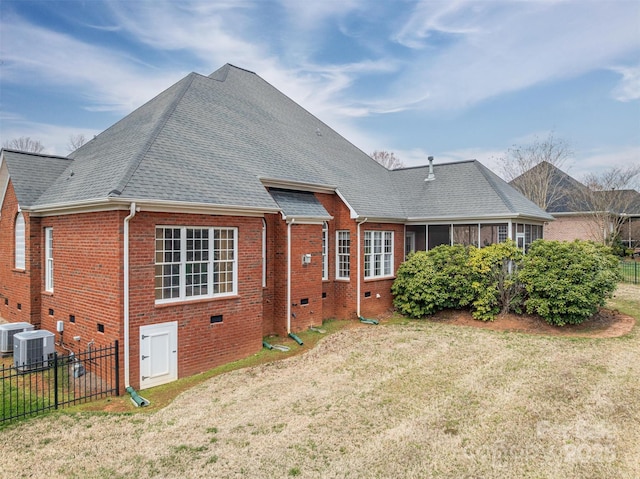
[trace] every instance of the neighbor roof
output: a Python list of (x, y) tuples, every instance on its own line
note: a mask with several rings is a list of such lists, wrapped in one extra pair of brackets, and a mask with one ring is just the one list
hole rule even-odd
[[(478, 163), (437, 166), (437, 180), (426, 185), (411, 179), (413, 174), (421, 175), (420, 169), (390, 172), (325, 124), (254, 73), (227, 64), (208, 77), (193, 72), (103, 132), (70, 155), (71, 161), (58, 158), (42, 172), (50, 170), (52, 177), (37, 183), (41, 186), (27, 195), (29, 204), (42, 209), (55, 205), (87, 204), (93, 202), (155, 202), (160, 204), (193, 205), (263, 211), (282, 211), (281, 207), (267, 191), (266, 184), (314, 185), (326, 191), (337, 191), (346, 202), (354, 216), (391, 221), (403, 221), (409, 217), (442, 217), (448, 208), (455, 215), (519, 213), (542, 219), (548, 216), (517, 195), (500, 179)], [(12, 178), (17, 170), (11, 165)]]

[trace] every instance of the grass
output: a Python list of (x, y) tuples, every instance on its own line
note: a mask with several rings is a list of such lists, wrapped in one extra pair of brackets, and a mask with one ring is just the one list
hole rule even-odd
[[(6, 475), (19, 477), (27, 470), (32, 476), (67, 477), (159, 477), (444, 478), (585, 478), (640, 477), (640, 338), (637, 327), (625, 337), (606, 339), (549, 337), (454, 326), (444, 323), (396, 318), (378, 325), (347, 329), (337, 326), (312, 348), (312, 333), (305, 333), (305, 345), (283, 361), (272, 361), (278, 353), (256, 355), (254, 364), (239, 363), (193, 383), (169, 405), (132, 416), (81, 412), (50, 415), (6, 428), (0, 436), (0, 466)], [(640, 319), (640, 287), (627, 285), (609, 305)], [(24, 438), (47, 439), (47, 446)]]

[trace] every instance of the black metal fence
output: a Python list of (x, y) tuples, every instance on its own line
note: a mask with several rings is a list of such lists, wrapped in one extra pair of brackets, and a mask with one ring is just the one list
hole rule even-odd
[(623, 282), (635, 284), (640, 284), (640, 262), (636, 261), (620, 261), (620, 271), (623, 279), (622, 280)]
[(50, 357), (20, 365), (2, 366), (0, 369), (2, 405), (0, 423), (11, 420), (27, 417), (69, 405), (77, 404), (118, 394), (119, 388), (119, 363), (118, 340), (113, 345), (97, 348), (74, 354), (62, 355), (55, 353)]

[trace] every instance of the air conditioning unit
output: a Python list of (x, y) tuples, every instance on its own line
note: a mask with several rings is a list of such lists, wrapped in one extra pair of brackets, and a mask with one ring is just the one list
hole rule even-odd
[(13, 350), (13, 338), (14, 334), (35, 329), (32, 324), (24, 322), (18, 322), (16, 323), (12, 323), (0, 324), (0, 353), (11, 353)]
[(14, 334), (13, 339), (14, 340), (13, 349), (14, 367), (20, 372), (25, 372), (48, 368), (51, 359), (55, 351), (54, 334), (45, 330), (34, 330)]

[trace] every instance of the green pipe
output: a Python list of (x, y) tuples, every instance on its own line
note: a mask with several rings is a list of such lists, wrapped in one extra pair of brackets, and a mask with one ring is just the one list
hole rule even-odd
[(299, 345), (303, 345), (303, 341), (298, 337), (294, 334), (293, 333), (289, 333), (288, 336), (295, 340)]
[(367, 324), (376, 325), (380, 324), (379, 323), (377, 320), (373, 319), (368, 319), (363, 317), (359, 317), (360, 322)]
[(273, 346), (268, 343), (268, 342), (264, 340), (262, 341), (263, 347), (264, 347), (270, 350), (274, 349), (273, 348)]
[(126, 391), (130, 394), (132, 402), (137, 406), (135, 407), (144, 407), (149, 405), (150, 403), (148, 400), (138, 395), (136, 391), (130, 386), (129, 385), (126, 389)]

